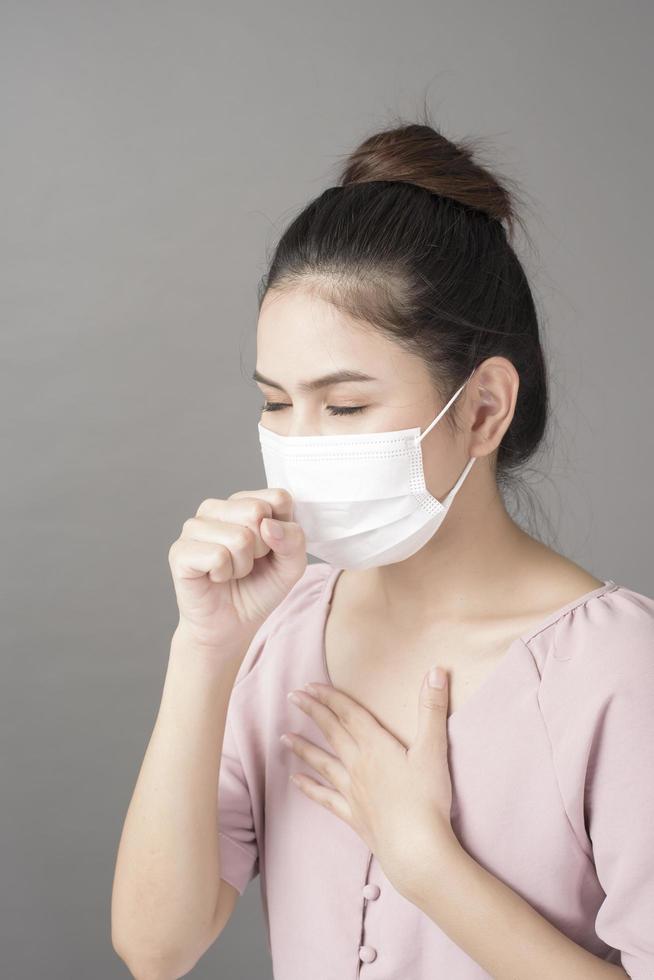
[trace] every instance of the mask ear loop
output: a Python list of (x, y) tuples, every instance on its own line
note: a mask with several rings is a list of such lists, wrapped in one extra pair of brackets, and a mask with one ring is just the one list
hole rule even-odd
[(450, 406), (458, 396), (463, 389), (468, 383), (477, 368), (475, 367), (464, 383), (461, 386), (455, 393), (435, 418), (424, 431), (420, 435), (416, 437), (416, 445), (418, 445), (421, 441), (446, 412)]

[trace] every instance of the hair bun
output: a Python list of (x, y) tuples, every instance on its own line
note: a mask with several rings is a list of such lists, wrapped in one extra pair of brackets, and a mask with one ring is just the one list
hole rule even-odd
[(508, 180), (501, 181), (486, 168), (472, 159), (480, 140), (465, 139), (456, 143), (448, 139), (431, 125), (412, 123), (383, 130), (367, 138), (348, 156), (339, 179), (341, 185), (375, 181), (401, 181), (414, 184), (434, 194), (449, 198), (486, 214), (499, 222), (506, 222), (511, 233), (516, 218), (511, 195), (507, 189)]

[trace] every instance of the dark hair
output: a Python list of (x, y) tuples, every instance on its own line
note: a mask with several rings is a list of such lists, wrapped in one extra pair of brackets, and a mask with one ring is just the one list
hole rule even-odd
[[(500, 488), (512, 482), (508, 478), (535, 453), (544, 434), (548, 413), (548, 384), (536, 310), (526, 275), (511, 243), (517, 223), (526, 232), (507, 188), (510, 181), (499, 178), (473, 159), (474, 140), (451, 141), (426, 122), (397, 125), (366, 138), (346, 159), (337, 186), (328, 188), (301, 211), (282, 234), (258, 291), (259, 310), (268, 290), (309, 289), (352, 317), (383, 332), (407, 350), (424, 358), (437, 392), (445, 403), (484, 359), (501, 354), (513, 363), (520, 379), (514, 416), (497, 450), (495, 474)], [(444, 417), (456, 428), (456, 400)]]

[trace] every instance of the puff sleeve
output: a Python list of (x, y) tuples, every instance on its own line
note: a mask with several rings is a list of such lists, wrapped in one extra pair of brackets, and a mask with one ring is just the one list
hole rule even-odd
[(261, 626), (252, 639), (237, 673), (228, 705), (218, 781), (217, 799), (220, 867), (220, 877), (234, 886), (242, 894), (246, 886), (259, 872), (259, 851), (257, 838), (254, 800), (259, 798), (256, 785), (257, 775), (243, 754), (249, 746), (240, 744), (239, 738), (250, 738), (254, 725), (243, 686), (257, 661), (264, 652), (266, 642), (278, 617), (276, 609)]
[(219, 774), (218, 797), (220, 865), (220, 876), (234, 886), (242, 894), (247, 884), (259, 873), (258, 849), (250, 793), (241, 762), (233, 728), (232, 707), (235, 703), (232, 697), (228, 710)]
[(632, 980), (654, 980), (654, 599), (620, 585), (576, 608), (560, 619), (549, 642), (538, 698), (551, 743), (552, 758), (566, 814), (581, 848), (594, 865), (595, 875), (605, 897), (595, 911), (594, 928), (598, 939), (621, 955), (611, 956), (610, 962), (619, 962)]
[(606, 895), (596, 915), (595, 930), (600, 939), (620, 951), (623, 968), (633, 980), (652, 980), (654, 976), (654, 600), (649, 600), (648, 616), (634, 615), (624, 620), (625, 630), (611, 652), (622, 668), (615, 673), (613, 689), (606, 698), (593, 735), (586, 769), (584, 814), (598, 879)]

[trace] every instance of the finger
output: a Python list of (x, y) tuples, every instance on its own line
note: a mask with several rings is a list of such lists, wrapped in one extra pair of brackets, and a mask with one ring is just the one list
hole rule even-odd
[(294, 500), (290, 492), (283, 488), (263, 488), (255, 491), (247, 490), (241, 490), (231, 494), (227, 501), (255, 500), (270, 505), (271, 513), (267, 515), (279, 520), (293, 521), (294, 517)]
[(350, 780), (348, 772), (340, 759), (320, 748), (300, 735), (294, 733), (285, 735), (290, 743), (289, 747), (296, 755), (304, 760), (318, 773), (343, 795), (347, 792)]
[[(435, 752), (441, 753), (447, 750), (448, 737), (447, 730), (448, 688), (447, 679), (447, 672), (440, 670), (443, 683), (441, 687), (432, 686), (429, 679), (432, 675), (431, 670), (423, 678), (419, 696), (418, 718), (416, 735), (413, 742), (414, 753), (423, 751), (427, 752), (427, 758), (433, 758)], [(434, 669), (434, 679), (436, 679), (436, 669)]]
[(198, 579), (210, 572), (212, 580), (223, 582), (228, 581), (234, 576), (232, 557), (229, 548), (219, 542), (200, 541), (189, 539), (183, 539), (179, 537), (172, 545), (169, 551), (169, 563), (174, 579)]
[[(306, 563), (306, 540), (304, 532), (299, 523), (293, 521), (294, 497), (284, 488), (265, 488), (258, 491), (238, 491), (225, 501), (215, 501), (220, 512), (223, 504), (230, 506), (244, 501), (255, 508), (260, 500), (272, 507), (272, 514), (268, 513), (264, 514), (257, 520), (255, 528), (257, 536), (265, 549), (260, 554), (255, 551), (255, 558), (270, 553), (270, 559), (283, 580), (296, 580)], [(282, 537), (275, 537), (269, 522), (271, 516), (274, 521), (278, 521)], [(215, 507), (207, 505), (207, 511), (212, 513)]]
[(324, 786), (303, 773), (296, 773), (293, 778), (296, 785), (304, 794), (349, 824), (352, 818), (351, 810), (347, 802), (341, 794), (336, 791)]
[[(193, 545), (199, 542), (222, 545), (227, 549), (231, 557), (231, 566), (229, 578), (243, 578), (251, 573), (254, 563), (257, 535), (250, 527), (237, 523), (227, 523), (220, 520), (192, 517), (184, 521), (180, 541)], [(216, 577), (210, 576), (216, 582), (224, 581), (225, 568), (221, 567), (216, 570)]]
[(338, 718), (329, 708), (302, 691), (295, 691), (298, 701), (296, 705), (316, 723), (325, 736), (326, 740), (335, 750), (339, 757), (348, 768), (357, 753), (357, 743), (351, 734), (344, 729)]
[(224, 524), (231, 524), (243, 526), (249, 528), (255, 536), (254, 558), (262, 557), (269, 552), (270, 547), (263, 539), (260, 532), (262, 520), (268, 517), (274, 517), (275, 508), (280, 509), (272, 500), (251, 496), (256, 491), (243, 491), (240, 497), (236, 494), (226, 500), (210, 498), (203, 500), (197, 510), (195, 517), (199, 520), (218, 521)]
[(352, 736), (358, 742), (364, 741), (367, 736), (370, 737), (371, 728), (386, 730), (370, 711), (340, 690), (332, 686), (318, 683), (310, 683), (305, 686), (309, 693), (322, 705), (327, 708), (337, 717), (341, 724)]

